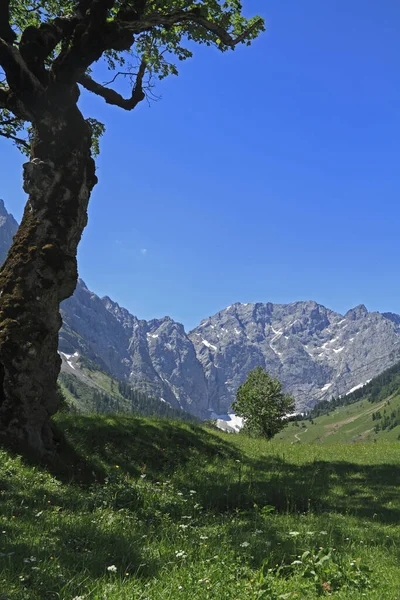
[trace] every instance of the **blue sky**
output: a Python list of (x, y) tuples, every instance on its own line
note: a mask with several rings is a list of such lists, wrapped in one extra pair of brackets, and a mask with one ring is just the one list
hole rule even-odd
[[(262, 13), (267, 22), (267, 32), (250, 47), (223, 54), (201, 47), (193, 59), (180, 66), (180, 75), (160, 83), (156, 91), (163, 98), (149, 107), (144, 103), (131, 114), (103, 104), (100, 99), (84, 96), (81, 105), (85, 113), (105, 122), (107, 128), (98, 162), (99, 183), (92, 195), (88, 224), (79, 251), (80, 275), (97, 295), (108, 295), (142, 319), (168, 315), (192, 328), (202, 319), (236, 301), (285, 302), (311, 298), (341, 313), (362, 302), (371, 310), (400, 312), (399, 254), (400, 240), (400, 116), (399, 39), (400, 3), (396, 0), (301, 0), (244, 0), (246, 14)], [(10, 211), (19, 219), (26, 199), (21, 189), (21, 158), (11, 145), (0, 139), (2, 162), (0, 193)]]

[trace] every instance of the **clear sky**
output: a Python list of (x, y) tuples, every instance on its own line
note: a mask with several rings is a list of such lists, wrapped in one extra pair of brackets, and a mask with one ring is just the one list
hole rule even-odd
[[(400, 312), (399, 250), (400, 246), (400, 6), (399, 0), (244, 0), (246, 14), (262, 13), (267, 22), (267, 32), (249, 48), (245, 47), (221, 55), (214, 49), (200, 48), (193, 59), (180, 66), (180, 75), (161, 83), (156, 91), (163, 98), (149, 107), (144, 103), (130, 114), (102, 103), (101, 99), (82, 97), (82, 110), (107, 124), (98, 164), (99, 183), (92, 195), (88, 224), (79, 251), (80, 275), (96, 294), (108, 295), (142, 319), (168, 315), (192, 328), (202, 319), (237, 301), (286, 302), (311, 298), (341, 313), (362, 302), (371, 310)], [(25, 197), (21, 189), (21, 158), (10, 144), (0, 139), (1, 165), (0, 194), (9, 210), (20, 220)]]

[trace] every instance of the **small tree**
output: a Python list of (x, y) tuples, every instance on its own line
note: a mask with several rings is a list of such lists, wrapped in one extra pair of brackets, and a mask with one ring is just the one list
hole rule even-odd
[(245, 382), (238, 388), (235, 401), (233, 402), (232, 407), (236, 414), (243, 417), (245, 421), (245, 429), (255, 435), (270, 439), (287, 425), (285, 415), (294, 411), (295, 407), (295, 403), (293, 397), (282, 392), (282, 386), (277, 378), (273, 378), (260, 366), (250, 372)]

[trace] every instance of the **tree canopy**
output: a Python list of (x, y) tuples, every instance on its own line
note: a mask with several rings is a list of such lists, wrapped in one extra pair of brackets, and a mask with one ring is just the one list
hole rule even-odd
[[(48, 87), (55, 83), (77, 83), (83, 88), (103, 98), (105, 102), (129, 111), (146, 97), (151, 98), (155, 80), (178, 74), (178, 63), (192, 57), (195, 44), (203, 44), (217, 48), (223, 52), (241, 43), (249, 45), (265, 27), (261, 17), (245, 18), (242, 14), (242, 3), (237, 0), (0, 0), (0, 66), (2, 70), (0, 85), (0, 135), (14, 141), (23, 152), (29, 153), (29, 124), (35, 120), (36, 106), (23, 102), (40, 94), (44, 101)], [(93, 64), (102, 61), (111, 72), (108, 83), (94, 81), (92, 74)], [(91, 124), (94, 137), (94, 150), (98, 151), (98, 138), (103, 129), (101, 124), (91, 119)], [(126, 98), (114, 88), (121, 78), (128, 81), (130, 93)]]
[(270, 439), (286, 426), (287, 421), (284, 417), (294, 411), (295, 407), (294, 399), (289, 395), (283, 393), (281, 384), (277, 378), (273, 378), (260, 366), (250, 372), (246, 380), (237, 390), (236, 399), (232, 405), (233, 410), (240, 416), (244, 417), (245, 425), (245, 430), (252, 434)]

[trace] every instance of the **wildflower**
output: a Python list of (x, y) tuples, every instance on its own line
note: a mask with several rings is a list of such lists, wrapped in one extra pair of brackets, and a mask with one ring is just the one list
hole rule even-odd
[(71, 600), (84, 600), (84, 596), (76, 596)]
[(182, 519), (190, 519), (193, 517), (189, 516), (185, 516), (187, 515), (183, 516), (182, 515)]
[(208, 536), (201, 535), (200, 538), (201, 540), (205, 540), (209, 539)]
[(179, 524), (179, 528), (183, 529), (187, 529), (189, 526), (185, 524), (181, 524), (180, 526)]
[(117, 567), (115, 565), (111, 565), (107, 567), (107, 571), (115, 573), (116, 571), (117, 573)]
[(178, 587), (179, 590), (182, 590), (183, 588), (182, 584), (181, 586), (180, 584)]
[(320, 534), (323, 535), (328, 535), (328, 532), (324, 531), (320, 531)]
[(190, 490), (189, 493), (192, 495), (198, 493), (194, 490)]
[(329, 593), (332, 589), (328, 582), (323, 582), (322, 584), (322, 588), (326, 591), (329, 591)]
[(245, 548), (249, 546), (250, 545), (249, 542), (246, 541), (241, 544), (240, 545), (241, 547)]
[(295, 537), (301, 534), (299, 533), (301, 532), (296, 531), (293, 531), (289, 532), (289, 535)]
[(178, 550), (180, 551), (175, 551), (176, 558), (185, 558), (187, 556), (185, 552), (182, 550)]
[(118, 469), (120, 468), (119, 465), (115, 465), (115, 468)]
[(182, 492), (178, 492), (177, 495), (179, 496), (183, 496), (183, 493)]
[(146, 477), (146, 474), (142, 474), (140, 477), (143, 479), (147, 478)]

